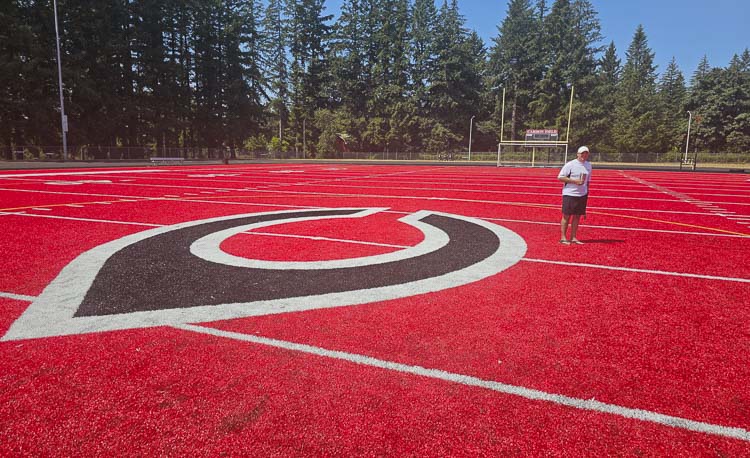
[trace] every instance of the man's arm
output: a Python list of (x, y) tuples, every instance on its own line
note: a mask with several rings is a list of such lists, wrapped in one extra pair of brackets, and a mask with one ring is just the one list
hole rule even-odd
[(566, 184), (570, 183), (578, 185), (582, 185), (583, 183), (583, 179), (573, 179), (569, 177), (563, 175), (559, 176), (558, 175), (558, 180)]

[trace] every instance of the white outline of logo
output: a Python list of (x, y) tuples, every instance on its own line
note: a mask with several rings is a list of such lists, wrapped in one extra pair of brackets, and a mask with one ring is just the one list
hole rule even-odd
[[(363, 304), (407, 297), (438, 291), (471, 283), (498, 273), (517, 263), (525, 254), (527, 247), (525, 241), (517, 234), (508, 229), (480, 219), (433, 211), (420, 211), (400, 219), (404, 223), (415, 226), (425, 234), (425, 241), (413, 247), (382, 255), (315, 263), (282, 263), (246, 259), (248, 266), (264, 268), (331, 268), (352, 267), (404, 259), (436, 250), (447, 243), (447, 234), (417, 220), (431, 214), (460, 219), (483, 227), (494, 233), (500, 241), (499, 248), (488, 257), (468, 267), (438, 276), (395, 285), (315, 295), (241, 303), (233, 303), (185, 308), (134, 312), (102, 316), (74, 316), (97, 275), (107, 260), (118, 251), (137, 242), (167, 232), (208, 223), (261, 215), (281, 215), (300, 212), (299, 209), (272, 212), (234, 215), (187, 222), (148, 230), (120, 238), (91, 249), (70, 262), (13, 324), (1, 340), (5, 341), (161, 326), (187, 324)], [(194, 242), (190, 251), (213, 262), (237, 261), (232, 255), (219, 255), (218, 244), (231, 235), (254, 228), (300, 221), (337, 218), (360, 218), (385, 210), (384, 208), (369, 208), (347, 215), (329, 215), (281, 219), (252, 225), (245, 225), (217, 232)], [(319, 211), (347, 210), (343, 208), (326, 208)]]

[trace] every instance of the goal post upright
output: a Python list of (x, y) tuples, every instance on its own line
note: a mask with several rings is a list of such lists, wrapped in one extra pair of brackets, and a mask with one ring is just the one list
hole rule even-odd
[(570, 130), (572, 115), (572, 110), (574, 95), (574, 86), (570, 85), (571, 91), (568, 112), (565, 140), (563, 141), (558, 140), (558, 133), (557, 129), (527, 129), (524, 141), (504, 140), (504, 124), (505, 110), (506, 88), (503, 88), (502, 101), (500, 139), (498, 144), (497, 161), (497, 166), (500, 167), (502, 160), (502, 148), (505, 146), (520, 146), (526, 148), (532, 147), (531, 167), (535, 167), (536, 157), (536, 148), (560, 148), (564, 150), (563, 163), (567, 162)]
[(569, 106), (568, 115), (566, 134), (565, 143), (566, 141), (565, 155), (564, 162), (567, 162), (568, 153), (568, 149), (567, 145), (569, 140), (570, 126), (572, 115), (572, 111), (574, 92), (574, 86), (571, 85), (571, 90)]

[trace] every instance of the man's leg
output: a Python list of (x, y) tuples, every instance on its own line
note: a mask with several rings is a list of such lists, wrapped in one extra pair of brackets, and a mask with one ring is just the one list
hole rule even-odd
[(577, 241), (577, 237), (576, 236), (579, 223), (581, 216), (582, 215), (572, 215), (571, 228), (571, 236), (570, 240), (573, 241)]
[(570, 215), (567, 215), (563, 214), (561, 222), (561, 241), (566, 241), (567, 239), (567, 231), (570, 218)]

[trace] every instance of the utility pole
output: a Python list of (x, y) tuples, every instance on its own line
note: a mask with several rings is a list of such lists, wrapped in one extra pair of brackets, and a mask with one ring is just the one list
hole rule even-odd
[(55, 23), (56, 44), (57, 52), (58, 77), (59, 89), (61, 120), (62, 133), (63, 151), (63, 161), (67, 160), (67, 140), (68, 122), (64, 107), (62, 75), (61, 68), (61, 57), (58, 24), (57, 5), (56, 0), (53, 0), (54, 15)]
[(688, 159), (689, 138), (690, 134), (690, 129), (691, 125), (692, 115), (691, 111), (687, 111), (689, 115), (688, 127), (687, 132), (686, 143), (685, 150), (685, 154), (684, 158), (683, 163), (687, 163)]
[(469, 138), (468, 153), (468, 157), (469, 163), (471, 160), (471, 154), (472, 138), (473, 124), (473, 120), (475, 117), (475, 115), (473, 115), (470, 120), (470, 127)]

